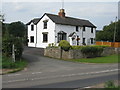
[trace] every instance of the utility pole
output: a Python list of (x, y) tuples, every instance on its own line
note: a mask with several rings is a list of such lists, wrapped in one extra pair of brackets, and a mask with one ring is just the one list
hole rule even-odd
[(14, 45), (13, 43), (12, 50), (12, 54), (13, 62), (15, 62), (15, 52)]
[(115, 26), (114, 35), (113, 42), (115, 42), (116, 32), (116, 25), (117, 21), (117, 17), (116, 15), (115, 22)]

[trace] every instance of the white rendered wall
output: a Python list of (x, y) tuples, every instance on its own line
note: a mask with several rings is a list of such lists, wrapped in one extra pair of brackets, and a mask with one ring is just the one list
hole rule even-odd
[(91, 42), (90, 38), (94, 38), (95, 40), (96, 34), (96, 30), (97, 29), (93, 28), (93, 33), (91, 33), (91, 27), (85, 27), (85, 31), (83, 31), (83, 38), (87, 39), (85, 41), (86, 45), (92, 45)]
[[(92, 44), (88, 42), (90, 42), (90, 38), (95, 38), (95, 32), (96, 32), (94, 27), (93, 32), (92, 34), (91, 32), (91, 27), (86, 27), (84, 32), (83, 30), (83, 27), (79, 27), (78, 30), (80, 31), (76, 32), (76, 27), (76, 26), (65, 25), (57, 24), (56, 23), (55, 30), (55, 35), (57, 36), (57, 34), (59, 31), (63, 31), (67, 33), (67, 41), (69, 41), (72, 46), (73, 44), (71, 42), (70, 38), (68, 36), (71, 34), (69, 33), (77, 32), (75, 33), (79, 36), (80, 40), (79, 39), (79, 44), (82, 45), (83, 39), (83, 38), (87, 38), (86, 39), (85, 43), (88, 45), (90, 45)], [(56, 39), (55, 41), (57, 41), (57, 38)], [(74, 43), (75, 45), (75, 40)], [(76, 43), (77, 45), (77, 40)], [(56, 43), (57, 43), (58, 42), (56, 42)]]
[[(29, 26), (28, 24), (28, 36), (29, 42), (28, 43), (28, 47), (36, 47), (36, 24), (35, 26), (32, 22)], [(30, 36), (34, 36), (34, 43), (31, 43), (30, 40)], [(31, 25), (34, 25), (34, 30), (32, 32), (31, 28)]]
[[(38, 30), (37, 31), (37, 46), (35, 47), (42, 48), (46, 48), (46, 45), (47, 47), (49, 43), (55, 43), (55, 32), (54, 34), (55, 28), (55, 24), (46, 14), (39, 22), (37, 25)], [(44, 43), (46, 42), (43, 42), (43, 34), (41, 34), (45, 32), (48, 32), (48, 42)], [(44, 26), (43, 22), (44, 20), (48, 20), (47, 25), (47, 29), (42, 29), (44, 28), (43, 24)]]

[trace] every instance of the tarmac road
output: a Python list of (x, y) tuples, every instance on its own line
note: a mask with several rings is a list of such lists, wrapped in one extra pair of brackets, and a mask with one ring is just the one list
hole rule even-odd
[[(118, 77), (116, 77), (118, 73), (118, 64), (89, 64), (77, 63), (65, 61), (55, 59), (51, 58), (45, 57), (39, 54), (40, 53), (38, 49), (30, 48), (25, 48), (24, 52), (23, 57), (26, 58), (29, 63), (27, 67), (23, 70), (19, 72), (12, 74), (3, 75), (2, 82), (3, 88), (32, 88), (49, 87), (53, 88), (56, 86), (58, 86), (64, 88), (64, 87), (71, 88), (71, 86), (75, 88), (80, 87), (86, 86), (86, 85), (98, 83), (98, 80), (101, 80), (101, 83), (103, 78), (104, 82), (106, 80), (118, 79)], [(74, 85), (77, 80), (80, 82), (81, 82), (79, 85)], [(67, 82), (74, 84), (72, 85), (68, 85), (64, 84)], [(87, 83), (84, 82), (83, 81), (86, 81), (87, 79), (92, 82)], [(109, 79), (105, 79), (105, 77), (109, 77)], [(94, 82), (91, 80), (94, 80), (95, 83), (91, 83)], [(82, 82), (84, 84), (81, 84)]]

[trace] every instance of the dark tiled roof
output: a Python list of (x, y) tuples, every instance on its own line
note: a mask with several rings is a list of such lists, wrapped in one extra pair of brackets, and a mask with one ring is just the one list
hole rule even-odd
[(96, 28), (97, 27), (93, 25), (90, 21), (86, 20), (80, 19), (69, 17), (61, 17), (57, 15), (46, 13), (40, 18), (38, 18), (34, 19), (27, 23), (28, 26), (31, 22), (32, 22), (36, 25), (44, 15), (47, 15), (53, 22), (57, 24), (68, 25), (77, 26), (81, 26), (94, 27)]
[(93, 25), (90, 21), (86, 20), (80, 19), (69, 17), (61, 17), (57, 15), (45, 13), (52, 21), (58, 24), (68, 25), (79, 26), (84, 26), (93, 27), (97, 27)]
[(28, 25), (32, 22), (36, 25), (40, 20), (42, 18), (36, 18), (32, 20), (25, 25)]
[(71, 37), (76, 33), (74, 32), (73, 32), (69, 34), (69, 37)]

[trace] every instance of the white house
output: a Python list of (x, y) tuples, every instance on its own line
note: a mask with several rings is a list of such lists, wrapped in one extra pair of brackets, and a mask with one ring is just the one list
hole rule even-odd
[(27, 22), (28, 32), (28, 46), (31, 47), (45, 48), (48, 44), (53, 43), (57, 45), (60, 41), (61, 40), (65, 40), (69, 41), (70, 45), (81, 45), (85, 44), (86, 45), (90, 45), (94, 44), (95, 40), (96, 30), (96, 26), (91, 23), (90, 21), (76, 18), (70, 17), (65, 16), (65, 14), (64, 9), (60, 9), (60, 11), (57, 15), (45, 13), (41, 18), (37, 18), (32, 20), (28, 23)]

